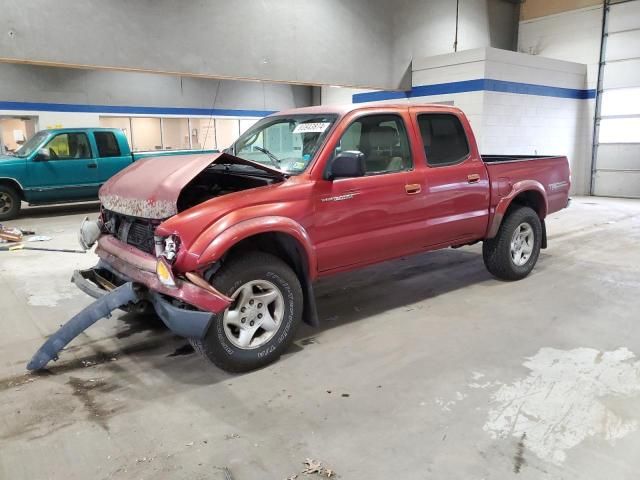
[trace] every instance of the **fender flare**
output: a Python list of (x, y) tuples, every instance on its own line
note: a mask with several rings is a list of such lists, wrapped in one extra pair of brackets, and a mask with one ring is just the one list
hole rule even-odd
[(308, 267), (308, 273), (311, 278), (315, 278), (317, 270), (317, 258), (311, 240), (306, 230), (299, 224), (290, 218), (278, 216), (263, 216), (241, 221), (226, 229), (211, 242), (199, 257), (197, 262), (199, 267), (211, 264), (221, 258), (228, 250), (241, 241), (252, 236), (264, 233), (282, 233), (287, 234), (296, 239), (303, 248), (305, 253)]
[(494, 238), (497, 234), (504, 217), (515, 198), (522, 193), (531, 192), (535, 192), (542, 200), (539, 205), (538, 214), (541, 221), (544, 221), (548, 210), (548, 205), (547, 194), (542, 184), (535, 180), (523, 180), (513, 185), (509, 194), (501, 198), (494, 209), (492, 221), (487, 232), (486, 238)]
[(300, 279), (305, 295), (305, 303), (303, 311), (303, 320), (310, 325), (316, 327), (320, 325), (312, 282), (317, 277), (317, 260), (314, 248), (307, 232), (301, 225), (289, 218), (277, 216), (263, 216), (241, 221), (226, 229), (212, 241), (199, 257), (197, 263), (200, 268), (213, 263), (218, 260), (235, 245), (247, 238), (264, 233), (282, 233), (290, 236), (296, 240), (303, 250), (300, 254), (305, 256), (307, 261), (294, 270)]
[(16, 179), (12, 177), (0, 177), (0, 183), (8, 184), (9, 185), (16, 186), (19, 194), (21, 195), (23, 200), (25, 195), (25, 190), (21, 183)]

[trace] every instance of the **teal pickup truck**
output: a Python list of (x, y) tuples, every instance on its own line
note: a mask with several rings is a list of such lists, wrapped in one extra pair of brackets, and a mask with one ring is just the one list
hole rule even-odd
[(110, 128), (69, 128), (44, 130), (37, 133), (25, 143), (13, 154), (0, 156), (0, 222), (17, 217), (20, 211), (22, 200), (32, 205), (84, 201), (97, 199), (99, 187), (119, 171), (141, 158), (174, 155), (216, 153), (218, 150), (166, 150), (132, 153), (123, 130)]

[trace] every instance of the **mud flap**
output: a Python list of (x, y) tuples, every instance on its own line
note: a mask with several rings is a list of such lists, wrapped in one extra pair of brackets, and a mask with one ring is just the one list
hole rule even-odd
[(132, 302), (138, 302), (141, 298), (138, 289), (132, 282), (128, 282), (101, 297), (73, 317), (55, 333), (51, 335), (35, 354), (27, 365), (27, 369), (31, 371), (42, 369), (52, 360), (57, 360), (60, 351), (77, 336), (101, 318), (109, 317), (112, 311)]

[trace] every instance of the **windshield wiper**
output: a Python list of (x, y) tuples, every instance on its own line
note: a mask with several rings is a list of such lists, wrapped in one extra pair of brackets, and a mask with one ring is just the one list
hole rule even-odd
[(254, 146), (255, 149), (267, 155), (273, 165), (275, 165), (279, 170), (280, 168), (280, 159), (268, 150), (264, 148), (258, 146)]

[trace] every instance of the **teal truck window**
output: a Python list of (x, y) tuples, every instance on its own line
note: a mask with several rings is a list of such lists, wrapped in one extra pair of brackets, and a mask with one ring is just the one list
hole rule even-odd
[(65, 133), (57, 135), (51, 139), (45, 147), (49, 150), (51, 160), (52, 159), (72, 159), (91, 158), (91, 151), (86, 133)]
[(119, 147), (114, 133), (110, 132), (95, 132), (94, 134), (97, 147), (98, 151), (98, 156), (102, 158), (111, 157), (117, 157), (121, 156), (120, 148)]

